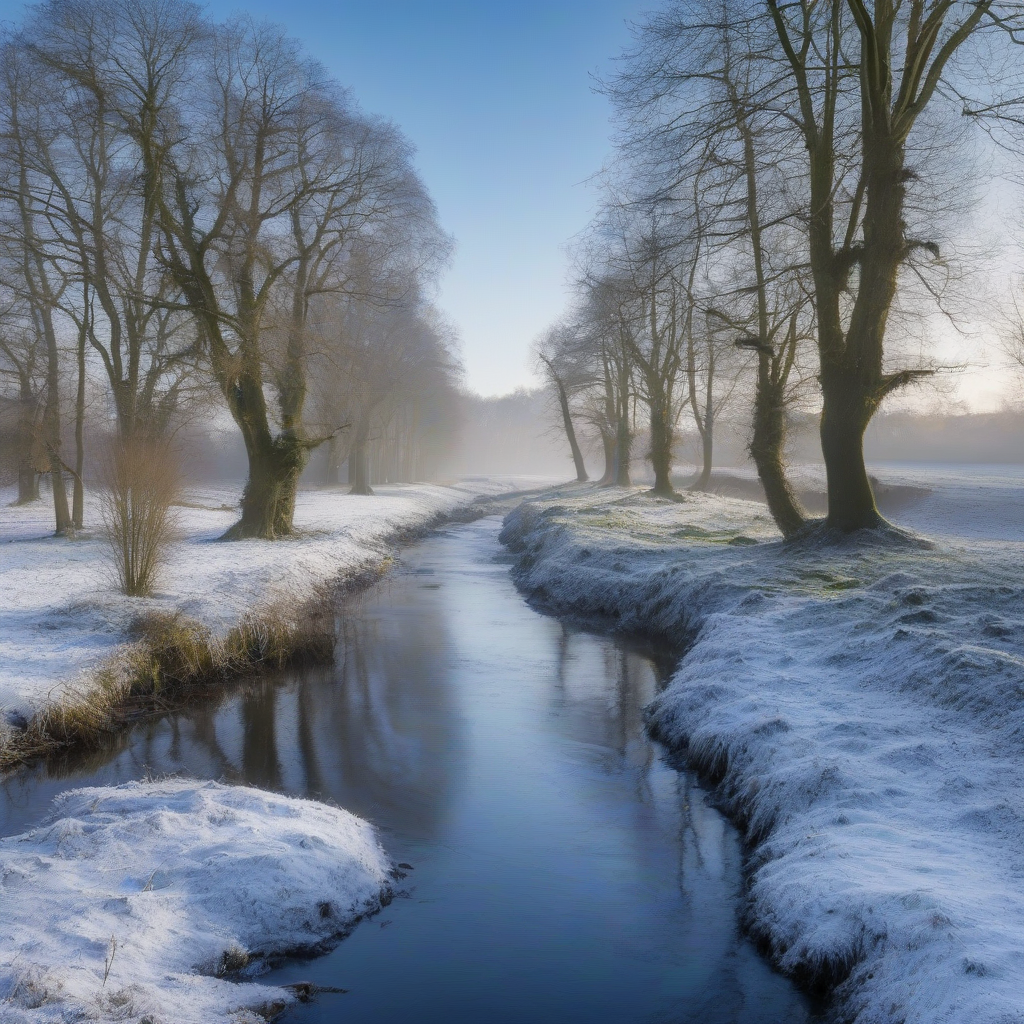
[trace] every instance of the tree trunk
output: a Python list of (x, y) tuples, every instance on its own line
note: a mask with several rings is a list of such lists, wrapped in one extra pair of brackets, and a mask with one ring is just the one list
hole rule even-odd
[(240, 519), (222, 536), (221, 540), (260, 539), (272, 540), (292, 534), (294, 529), (293, 521), (297, 481), (302, 469), (302, 450), (285, 439), (278, 438), (265, 445), (246, 445), (248, 461), (248, 478), (242, 495)]
[(248, 477), (241, 501), (241, 518), (223, 536), (223, 540), (254, 539), (274, 539), (293, 533), (295, 489), (307, 452), (302, 443), (289, 436), (270, 437), (262, 432), (243, 428), (248, 460)]
[(709, 485), (712, 470), (713, 456), (713, 409), (707, 408), (705, 418), (704, 429), (702, 433), (702, 467), (700, 475), (691, 488), (693, 490), (706, 491)]
[(615, 486), (631, 487), (630, 468), (632, 439), (630, 430), (629, 419), (628, 400), (621, 402), (618, 419), (615, 446)]
[(349, 457), (349, 478), (352, 485), (349, 494), (358, 495), (372, 495), (373, 491), (370, 485), (370, 472), (366, 428), (360, 428), (354, 438)]
[(241, 518), (225, 534), (223, 539), (230, 540), (253, 538), (258, 539), (274, 539), (277, 522), (277, 504), (280, 493), (280, 476), (274, 463), (273, 452), (248, 452), (248, 476), (241, 502)]
[(863, 451), (863, 437), (875, 404), (851, 387), (849, 379), (843, 380), (843, 389), (828, 386), (823, 375), (823, 409), (820, 424), (822, 451), (826, 467), (828, 499), (828, 525), (844, 532), (878, 527), (883, 521), (876, 505), (866, 468)]
[(606, 486), (614, 483), (616, 471), (616, 453), (615, 436), (602, 426), (600, 431), (604, 456), (604, 471), (598, 486)]
[(269, 426), (258, 359), (252, 351), (244, 351), (243, 371), (232, 378), (225, 375), (220, 384), (233, 417), (241, 432), (248, 459), (248, 477), (241, 501), (241, 518), (223, 535), (222, 540), (255, 539), (273, 539), (293, 533), (294, 487), (308, 456), (308, 448), (295, 430), (285, 430), (275, 438)]
[(274, 524), (274, 535), (277, 537), (291, 535), (294, 531), (294, 516), (298, 484), (302, 473), (309, 460), (310, 449), (294, 431), (287, 431), (275, 439), (275, 447), (285, 454), (282, 476), (280, 482)]
[(578, 444), (572, 420), (566, 391), (561, 381), (556, 378), (556, 383), (564, 426), (570, 446), (577, 476), (577, 482), (587, 482), (589, 478), (585, 466), (582, 454)]
[(337, 484), (339, 475), (338, 440), (336, 435), (332, 435), (328, 441), (325, 454), (324, 473), (324, 485), (331, 486)]
[(786, 476), (784, 458), (786, 427), (783, 385), (773, 382), (770, 377), (769, 356), (761, 354), (754, 404), (753, 434), (749, 449), (765, 493), (769, 511), (784, 537), (791, 537), (805, 524), (805, 518)]
[(864, 460), (863, 437), (866, 427), (889, 387), (883, 374), (883, 347), (888, 315), (896, 293), (899, 266), (906, 253), (904, 210), (904, 146), (892, 138), (889, 125), (872, 122), (864, 126), (863, 152), (866, 186), (866, 203), (863, 227), (864, 245), (859, 261), (858, 291), (844, 345), (829, 345), (822, 351), (821, 372), (823, 403), (820, 431), (828, 484), (828, 525), (844, 532), (877, 527), (883, 522), (875, 503)]
[(713, 386), (715, 360), (713, 354), (709, 359), (706, 387), (704, 418), (700, 418), (696, 404), (696, 393), (694, 383), (691, 376), (691, 401), (702, 444), (702, 469), (699, 477), (689, 489), (693, 490), (706, 491), (709, 487), (713, 458), (713, 443), (714, 421)]
[(59, 370), (57, 360), (56, 342), (54, 338), (49, 358), (46, 405), (44, 413), (44, 435), (46, 439), (46, 448), (52, 485), (55, 520), (55, 534), (60, 536), (73, 533), (73, 524), (69, 508), (63, 475), (64, 469), (61, 453), (61, 434), (59, 400)]
[(660, 496), (671, 497), (675, 495), (670, 478), (673, 434), (666, 415), (663, 402), (655, 400), (650, 403), (650, 424), (651, 442), (649, 455), (655, 475), (653, 493)]
[[(36, 311), (37, 324), (41, 326), (46, 345), (47, 363), (45, 402), (43, 414), (43, 435), (52, 484), (56, 535), (66, 535), (73, 532), (73, 524), (67, 498), (63, 474), (60, 399), (60, 359), (50, 306), (40, 304)], [(45, 278), (41, 266), (41, 258), (37, 257), (40, 279)]]
[(76, 458), (73, 491), (73, 506), (72, 517), (74, 528), (79, 531), (84, 526), (84, 433), (86, 366), (86, 336), (84, 326), (79, 335), (77, 358), (78, 364), (78, 377), (76, 398), (75, 427)]
[(18, 465), (18, 496), (16, 504), (21, 505), (33, 502), (40, 499), (37, 471), (31, 460), (21, 459)]
[(69, 508), (63, 476), (63, 466), (58, 454), (51, 452), (49, 456), (50, 468), (49, 472), (51, 477), (55, 519), (55, 535), (64, 536), (73, 533), (73, 525)]
[(294, 532), (294, 516), (299, 478), (304, 467), (300, 466), (289, 471), (280, 483), (274, 522), (274, 530), (275, 536), (286, 536)]
[(27, 382), (23, 382), (20, 404), (17, 439), (18, 449), (18, 505), (29, 503), (40, 499), (38, 476), (35, 455), (38, 405)]

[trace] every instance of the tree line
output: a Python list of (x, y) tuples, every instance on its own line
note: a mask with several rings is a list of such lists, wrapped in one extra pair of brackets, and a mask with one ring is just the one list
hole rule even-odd
[(797, 405), (819, 408), (821, 449), (827, 477), (828, 527), (844, 532), (882, 526), (864, 461), (863, 438), (870, 419), (886, 398), (937, 371), (933, 361), (908, 355), (909, 321), (943, 307), (944, 288), (958, 259), (950, 256), (957, 215), (968, 208), (977, 182), (957, 180), (964, 167), (949, 155), (966, 152), (976, 139), (989, 147), (1016, 147), (1022, 125), (1024, 13), (1019, 4), (979, 0), (689, 0), (669, 3), (635, 27), (635, 42), (603, 89), (615, 107), (616, 156), (604, 175), (602, 209), (577, 247), (577, 301), (538, 343), (539, 361), (557, 397), (580, 480), (587, 479), (573, 420), (599, 435), (606, 456), (602, 483), (627, 484), (638, 402), (644, 411), (655, 494), (675, 495), (670, 473), (682, 418), (688, 411), (703, 451), (703, 468), (692, 486), (708, 487), (716, 418), (729, 399), (745, 395), (750, 408), (749, 450), (775, 521), (785, 537), (801, 532), (809, 522), (786, 475), (785, 449), (788, 414)]
[(37, 498), (40, 473), (51, 478), (57, 534), (83, 526), (86, 407), (93, 403), (121, 446), (159, 446), (195, 409), (227, 411), (242, 435), (249, 468), (239, 519), (227, 536), (273, 538), (292, 532), (297, 482), (314, 449), (328, 443), (334, 465), (348, 457), (355, 492), (369, 493), (375, 452), (378, 475), (393, 479), (421, 464), (423, 425), (443, 417), (459, 372), (450, 330), (429, 303), (430, 286), (450, 255), (451, 241), (439, 227), (433, 203), (412, 164), (412, 147), (392, 123), (370, 116), (281, 30), (243, 16), (215, 24), (188, 0), (46, 0), (0, 40), (0, 387), (9, 415), (21, 502)]

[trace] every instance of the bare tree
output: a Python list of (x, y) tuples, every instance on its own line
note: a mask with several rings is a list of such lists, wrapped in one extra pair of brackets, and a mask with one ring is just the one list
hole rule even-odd
[(326, 392), (320, 401), (349, 425), (348, 464), (352, 495), (371, 495), (373, 481), (386, 482), (411, 477), (416, 469), (414, 455), (423, 424), (421, 417), (436, 397), (453, 394), (458, 365), (451, 350), (449, 338), (415, 286), (404, 289), (401, 297), (386, 302), (355, 295), (332, 305), (320, 329), (332, 339), (324, 361)]
[(579, 325), (579, 340), (588, 355), (592, 368), (592, 384), (583, 400), (583, 416), (599, 431), (605, 455), (605, 469), (599, 484), (606, 486), (631, 486), (630, 471), (634, 436), (632, 414), (635, 398), (631, 330), (627, 312), (628, 294), (622, 282), (592, 269), (583, 274), (579, 283), (581, 298), (575, 317)]
[(701, 470), (690, 486), (690, 490), (708, 490), (713, 466), (715, 429), (719, 416), (731, 400), (743, 374), (744, 366), (735, 359), (735, 345), (713, 321), (710, 307), (702, 310), (702, 315), (693, 317), (688, 327), (685, 374), (689, 393), (689, 403), (701, 449)]
[[(43, 451), (52, 480), (58, 533), (80, 526), (84, 508), (85, 414), (89, 377), (102, 379), (122, 443), (158, 443), (191, 399), (219, 391), (242, 434), (250, 464), (239, 521), (226, 536), (271, 538), (291, 533), (297, 483), (312, 450), (348, 425), (336, 403), (337, 419), (306, 427), (310, 369), (345, 366), (354, 377), (341, 388), (372, 378), (374, 395), (359, 449), (371, 443), (384, 476), (412, 475), (426, 456), (427, 422), (457, 377), (457, 359), (421, 294), (451, 249), (413, 164), (410, 145), (392, 125), (360, 113), (345, 93), (279, 29), (241, 17), (215, 27), (190, 0), (44, 0), (2, 45), (0, 139), (0, 258), (11, 309), (0, 311), (0, 373), (16, 411), (22, 497), (36, 493), (35, 457)], [(325, 311), (354, 307), (374, 310), (383, 352), (360, 351), (344, 333), (322, 329)], [(62, 396), (74, 410), (74, 465), (62, 453)], [(73, 509), (68, 508), (64, 473), (75, 479)]]
[[(207, 103), (189, 109), (189, 130), (153, 157), (148, 173), (159, 175), (164, 185), (159, 204), (166, 264), (198, 325), (214, 375), (245, 442), (250, 467), (239, 521), (226, 536), (271, 538), (291, 532), (295, 484), (311, 450), (327, 438), (307, 436), (302, 423), (307, 363), (305, 322), (313, 295), (345, 291), (350, 285), (348, 259), (367, 235), (381, 235), (385, 223), (404, 229), (397, 236), (437, 239), (433, 208), (411, 166), (408, 146), (392, 127), (358, 116), (315, 63), (303, 58), (295, 43), (270, 27), (240, 19), (215, 32), (203, 57)], [(278, 416), (267, 401), (269, 385), (277, 387)], [(283, 359), (278, 358), (282, 333), (286, 339)]]
[(3, 165), (0, 201), (3, 205), (2, 238), (13, 274), (10, 282), (18, 297), (24, 301), (28, 329), (41, 339), (45, 360), (45, 380), (41, 421), (41, 438), (52, 483), (56, 534), (72, 534), (74, 529), (64, 481), (66, 465), (63, 457), (61, 423), (61, 363), (56, 323), (57, 308), (68, 282), (55, 258), (47, 219), (48, 189), (35, 170), (35, 153), (50, 146), (53, 134), (39, 100), (40, 84), (32, 75), (30, 63), (14, 41), (7, 39), (0, 52), (0, 161)]
[(144, 169), (144, 152), (174, 114), (172, 107), (189, 75), (202, 27), (197, 7), (181, 0), (88, 0), (54, 0), (38, 8), (21, 38), (39, 73), (51, 83), (46, 110), (54, 139), (33, 153), (37, 171), (50, 190), (48, 216), (63, 267), (84, 285), (83, 293), (70, 292), (65, 311), (99, 357), (107, 377), (119, 432), (124, 436), (162, 433), (169, 424), (186, 378), (194, 376), (196, 355), (195, 333), (185, 315), (167, 306), (171, 282), (157, 261), (159, 179)]
[(14, 456), (18, 489), (16, 504), (26, 504), (39, 499), (39, 468), (42, 462), (41, 437), (44, 379), (42, 373), (45, 358), (40, 336), (28, 327), (27, 318), (16, 301), (9, 293), (0, 312), (0, 382), (8, 408), (4, 432)]
[(556, 395), (564, 429), (573, 459), (577, 482), (587, 482), (589, 478), (574, 427), (570, 405), (571, 398), (589, 384), (589, 374), (585, 362), (585, 352), (578, 343), (577, 331), (573, 325), (563, 323), (550, 328), (538, 343), (536, 350), (537, 359), (543, 368), (545, 376)]
[(621, 336), (629, 350), (638, 386), (648, 409), (650, 434), (649, 456), (655, 475), (653, 493), (671, 498), (675, 493), (670, 474), (679, 417), (690, 396), (681, 386), (685, 362), (686, 342), (694, 311), (694, 285), (702, 257), (703, 232), (699, 215), (694, 223), (660, 203), (620, 201), (607, 209), (601, 231), (608, 241), (604, 259), (617, 284), (620, 298), (617, 311)]
[[(698, 0), (688, 4), (675, 4), (649, 17), (638, 29), (638, 42), (618, 76), (607, 87), (619, 114), (620, 174), (631, 178), (633, 190), (654, 200), (688, 210), (693, 233), (702, 239), (708, 273), (691, 299), (703, 308), (701, 347), (707, 347), (703, 363), (712, 374), (731, 339), (738, 347), (756, 353), (751, 452), (776, 522), (787, 536), (802, 526), (803, 518), (785, 476), (783, 461), (786, 413), (799, 333), (788, 331), (789, 312), (806, 264), (801, 230), (806, 217), (801, 201), (791, 198), (788, 180), (803, 169), (791, 154), (799, 140), (784, 114), (786, 102), (748, 17), (720, 0)], [(709, 390), (701, 400), (696, 384), (694, 316), (687, 320), (687, 373), (692, 411), (707, 457), (713, 442), (713, 398)], [(695, 486), (706, 486), (711, 470), (708, 456)], [(705, 389), (713, 388), (713, 375), (704, 377)]]
[(888, 368), (885, 359), (886, 330), (901, 272), (923, 253), (938, 259), (938, 241), (908, 234), (908, 189), (919, 174), (908, 159), (914, 145), (913, 131), (938, 96), (954, 59), (979, 32), (998, 21), (1020, 23), (1020, 11), (988, 0), (912, 0), (906, 3), (882, 0), (870, 8), (861, 0), (786, 5), (767, 0), (767, 14), (778, 49), (772, 57), (784, 71), (791, 89), (787, 113), (800, 130), (807, 157), (808, 255), (813, 286), (822, 395), (821, 440), (828, 481), (829, 525), (843, 531), (874, 527), (881, 523), (864, 463), (863, 435), (869, 421), (885, 397), (931, 371), (928, 367)]
[(1024, 301), (1021, 297), (1021, 281), (1016, 281), (1016, 290), (1012, 291), (1004, 304), (1003, 314), (998, 325), (998, 331), (1001, 347), (1008, 360), (1010, 369), (1019, 383), (1024, 380)]

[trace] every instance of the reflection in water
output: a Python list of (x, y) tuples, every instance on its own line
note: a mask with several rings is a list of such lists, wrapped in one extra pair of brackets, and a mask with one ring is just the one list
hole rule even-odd
[(0, 802), (0, 830), (9, 835), (35, 822), (57, 790), (171, 772), (242, 782), (333, 801), (375, 821), (394, 860), (413, 863), (409, 893), (319, 961), (288, 963), (267, 978), (275, 982), (306, 980), (350, 990), (289, 1011), (288, 1021), (608, 1021), (791, 1022), (809, 1019), (802, 998), (759, 959), (736, 925), (742, 866), (738, 839), (688, 772), (678, 770), (644, 731), (643, 710), (659, 686), (650, 660), (610, 640), (581, 634), (533, 611), (518, 597), (497, 554), (496, 521), (483, 521), (428, 540), (410, 551), (405, 566), (385, 583), (342, 608), (336, 666), (251, 684), (211, 705), (146, 723), (89, 761), (59, 771), (38, 769), (7, 779)]
[[(103, 750), (68, 763), (37, 767), (0, 781), (0, 835), (19, 832), (38, 819), (57, 792), (83, 785), (108, 785), (151, 775), (178, 774), (235, 782), (331, 801), (392, 828), (428, 833), (442, 811), (459, 764), (458, 718), (452, 710), (441, 663), (444, 623), (423, 608), (411, 615), (395, 600), (388, 615), (353, 601), (341, 623), (336, 666), (255, 680), (221, 699), (144, 723), (127, 735), (114, 738)], [(402, 683), (414, 677), (415, 691)]]

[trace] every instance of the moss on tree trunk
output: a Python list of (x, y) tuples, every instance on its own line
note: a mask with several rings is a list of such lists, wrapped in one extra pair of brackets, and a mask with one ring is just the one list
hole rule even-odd
[(792, 536), (805, 524), (805, 518), (793, 492), (785, 471), (784, 454), (786, 431), (784, 382), (772, 378), (768, 356), (761, 355), (755, 394), (752, 437), (749, 450), (763, 488), (770, 513), (785, 538)]
[(662, 403), (656, 400), (650, 402), (650, 449), (649, 456), (655, 475), (653, 493), (660, 496), (671, 497), (675, 495), (670, 476), (673, 441), (673, 433)]

